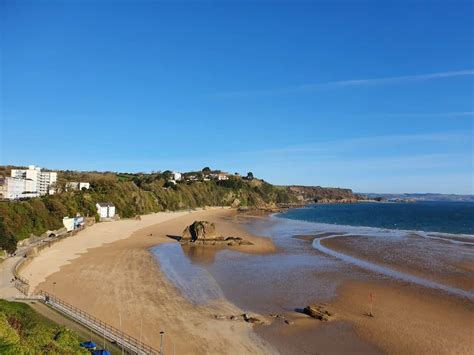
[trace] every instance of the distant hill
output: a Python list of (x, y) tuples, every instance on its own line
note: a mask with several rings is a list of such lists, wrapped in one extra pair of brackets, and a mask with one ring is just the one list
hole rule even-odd
[(289, 189), (298, 196), (299, 199), (306, 202), (325, 203), (332, 203), (336, 202), (341, 203), (346, 203), (355, 202), (361, 199), (359, 195), (354, 194), (352, 190), (348, 189), (338, 188), (332, 188), (316, 186), (302, 186), (294, 185), (289, 187)]
[(362, 193), (359, 195), (364, 195), (371, 199), (378, 198), (383, 198), (387, 200), (402, 200), (425, 201), (457, 201), (474, 202), (474, 195), (462, 195), (450, 194), (428, 193), (412, 193), (394, 194), (372, 193)]

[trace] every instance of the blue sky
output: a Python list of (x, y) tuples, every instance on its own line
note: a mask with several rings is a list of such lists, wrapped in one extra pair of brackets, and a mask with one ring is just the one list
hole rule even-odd
[(219, 1), (1, 1), (1, 164), (35, 164), (55, 169), (134, 171), (171, 170), (185, 171), (209, 166), (232, 172), (253, 171), (255, 175), (275, 184), (298, 184), (348, 187), (360, 192), (422, 192), (473, 193), (474, 45), (472, 1)]

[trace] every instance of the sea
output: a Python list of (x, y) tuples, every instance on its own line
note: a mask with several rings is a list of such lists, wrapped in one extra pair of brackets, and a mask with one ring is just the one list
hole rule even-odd
[(423, 201), (411, 203), (393, 203), (389, 202), (342, 204), (320, 204), (310, 205), (304, 208), (291, 209), (275, 217), (318, 223), (334, 225), (368, 227), (399, 230), (446, 233), (453, 234), (465, 234), (474, 235), (474, 202), (453, 202)]

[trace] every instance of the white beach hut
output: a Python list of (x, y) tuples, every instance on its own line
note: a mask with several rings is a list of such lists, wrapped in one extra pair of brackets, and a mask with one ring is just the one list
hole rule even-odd
[(108, 202), (100, 202), (96, 204), (98, 214), (101, 219), (112, 218), (115, 216), (115, 207), (112, 203)]

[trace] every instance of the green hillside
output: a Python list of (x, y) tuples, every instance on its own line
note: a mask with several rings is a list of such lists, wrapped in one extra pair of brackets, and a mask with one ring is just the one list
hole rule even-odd
[[(218, 180), (216, 177), (219, 172), (206, 168), (201, 171), (184, 173), (182, 181), (172, 182), (170, 171), (146, 174), (112, 173), (58, 171), (57, 194), (19, 201), (0, 201), (0, 249), (4, 249), (11, 253), (15, 250), (17, 241), (28, 237), (32, 234), (39, 235), (48, 230), (55, 230), (62, 227), (62, 219), (66, 216), (74, 216), (78, 213), (84, 216), (97, 217), (96, 202), (112, 202), (121, 218), (128, 218), (143, 214), (168, 210), (177, 210), (208, 206), (225, 206), (266, 208), (303, 202), (350, 202), (358, 199), (349, 189), (291, 186), (276, 186), (259, 179), (254, 179), (252, 172), (245, 177), (234, 175), (226, 175), (227, 180)], [(90, 182), (90, 189), (72, 190), (65, 188), (70, 181)], [(1, 167), (2, 174), (8, 177), (11, 167)]]
[[(286, 187), (277, 187), (260, 180), (247, 180), (231, 176), (229, 180), (221, 181), (217, 180), (170, 183), (166, 178), (166, 174), (144, 174), (84, 173), (63, 172), (58, 183), (58, 188), (64, 192), (21, 201), (1, 201), (0, 206), (0, 246), (8, 250), (13, 240), (20, 240), (28, 237), (32, 234), (39, 235), (48, 230), (54, 230), (62, 227), (62, 217), (67, 216), (73, 216), (79, 213), (84, 216), (96, 216), (96, 202), (111, 202), (116, 205), (117, 212), (123, 219), (138, 215), (167, 210), (175, 210), (209, 206), (254, 206), (261, 207), (274, 206), (280, 203), (287, 203), (296, 202), (296, 196)], [(66, 182), (75, 180), (91, 182), (91, 189), (78, 191), (65, 191)]]
[(79, 346), (79, 339), (77, 334), (62, 326), (55, 324), (34, 311), (29, 305), (21, 303), (0, 300), (0, 354), (86, 354), (90, 353)]

